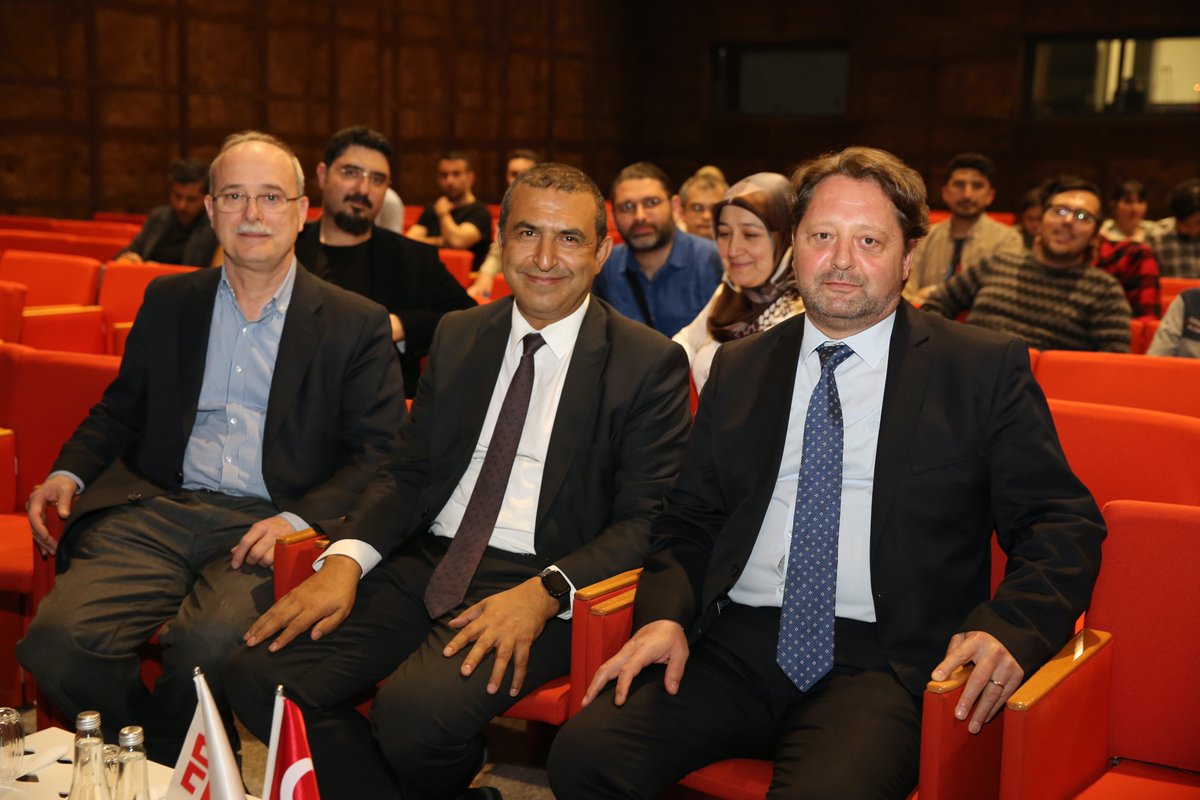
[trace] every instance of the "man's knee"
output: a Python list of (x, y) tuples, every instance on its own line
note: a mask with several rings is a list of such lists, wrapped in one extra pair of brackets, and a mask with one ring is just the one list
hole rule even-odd
[[(637, 797), (636, 788), (627, 782), (628, 772), (621, 768), (630, 755), (627, 745), (622, 743), (609, 730), (609, 709), (597, 707), (583, 712), (570, 720), (556, 735), (547, 759), (547, 771), (551, 788), (557, 797), (587, 798), (592, 797)], [(602, 695), (597, 703), (611, 703), (610, 695)]]

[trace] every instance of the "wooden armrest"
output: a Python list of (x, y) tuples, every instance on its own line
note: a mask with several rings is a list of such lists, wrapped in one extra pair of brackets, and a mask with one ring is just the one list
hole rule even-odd
[(611, 593), (626, 587), (635, 585), (643, 569), (639, 568), (621, 573), (577, 590), (575, 597), (587, 600), (592, 600), (602, 595)]
[(1112, 638), (1111, 633), (1089, 629), (1085, 629), (1075, 636), (1056, 655), (1020, 686), (1007, 702), (1006, 708), (1018, 712), (1027, 711), (1043, 699), (1054, 689), (1110, 643)]
[(606, 616), (617, 613), (633, 605), (636, 593), (636, 588), (632, 588), (627, 592), (595, 604), (589, 609), (589, 613), (594, 616)]
[(313, 539), (319, 539), (312, 545), (320, 549), (325, 549), (329, 544), (328, 538), (323, 536), (310, 527), (305, 529), (278, 537), (277, 542), (285, 546)]
[(943, 681), (929, 681), (926, 686), (926, 691), (935, 694), (947, 694), (956, 690), (963, 686), (972, 674), (974, 667), (973, 663), (956, 668), (949, 678)]

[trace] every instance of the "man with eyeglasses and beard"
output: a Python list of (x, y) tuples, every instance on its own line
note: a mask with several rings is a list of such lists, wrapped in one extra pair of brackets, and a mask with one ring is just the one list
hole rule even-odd
[(638, 162), (621, 170), (613, 182), (610, 196), (615, 225), (625, 243), (614, 246), (608, 264), (595, 280), (594, 292), (626, 316), (644, 323), (670, 337), (692, 321), (711, 298), (721, 279), (722, 265), (714, 243), (708, 239), (677, 230), (671, 206), (671, 185), (666, 173), (654, 164)]
[(922, 309), (953, 318), (967, 311), (966, 322), (1017, 335), (1032, 347), (1042, 350), (1067, 350), (1129, 352), (1131, 310), (1119, 281), (1093, 264), (1093, 248), (1098, 234), (1101, 205), (1100, 192), (1094, 184), (1073, 176), (1061, 176), (1044, 186), (1041, 230), (1029, 253), (1019, 257), (1003, 253), (954, 275), (928, 295)]
[[(127, 724), (145, 725), (149, 757), (164, 764), (175, 762), (196, 704), (192, 668), (200, 665), (218, 702), (223, 696), (222, 672), (247, 626), (271, 605), (274, 543), (279, 536), (330, 522), (346, 514), (390, 452), (393, 437), (404, 418), (400, 373), (382, 306), (314, 277), (295, 258), (294, 244), (307, 210), (302, 166), (286, 144), (266, 134), (249, 131), (229, 137), (210, 167), (210, 192), (204, 201), (223, 251), (222, 267), (157, 278), (150, 284), (127, 343), (118, 376), (62, 449), (48, 478), (31, 494), (27, 507), (35, 542), (45, 556), (57, 553), (60, 573), (16, 652), (58, 708), (70, 717), (87, 708), (101, 711), (106, 740)], [(164, 673), (151, 692), (142, 684), (137, 650), (157, 633)], [(52, 512), (67, 522), (60, 542), (45, 523)]]
[(390, 181), (391, 144), (381, 133), (358, 125), (335, 133), (326, 146), (324, 157), (316, 171), (324, 212), (320, 220), (306, 224), (296, 242), (297, 258), (325, 280), (363, 295), (383, 305), (389, 312), (392, 338), (400, 354), (406, 397), (415, 395), (421, 358), (427, 354), (437, 324), (446, 312), (476, 305), (440, 262), (435, 248), (374, 225)]

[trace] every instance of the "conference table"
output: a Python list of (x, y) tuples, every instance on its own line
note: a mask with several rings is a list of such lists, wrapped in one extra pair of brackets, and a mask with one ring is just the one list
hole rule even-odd
[[(26, 765), (37, 765), (31, 774), (37, 781), (0, 782), (0, 800), (62, 800), (67, 797), (72, 779), (72, 765), (69, 760), (73, 757), (74, 733), (60, 728), (49, 728), (31, 734), (25, 738)], [(173, 768), (153, 762), (148, 762), (148, 774), (152, 800), (160, 800), (164, 797), (171, 779)], [(247, 800), (259, 800), (251, 795), (247, 795)]]

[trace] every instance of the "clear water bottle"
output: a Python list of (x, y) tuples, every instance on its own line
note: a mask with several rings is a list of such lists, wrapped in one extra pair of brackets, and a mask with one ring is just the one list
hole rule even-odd
[(68, 800), (112, 800), (105, 773), (103, 753), (103, 740), (100, 728), (100, 713), (95, 711), (84, 711), (77, 716), (73, 775)]
[(126, 726), (119, 731), (119, 744), (121, 751), (119, 756), (115, 800), (150, 800), (147, 764), (147, 757), (144, 745), (144, 732), (141, 726)]

